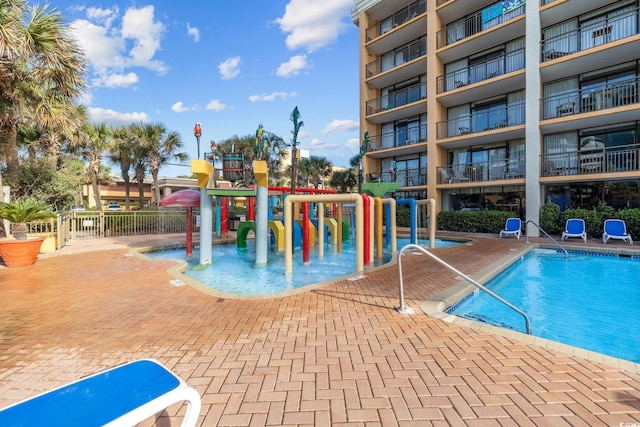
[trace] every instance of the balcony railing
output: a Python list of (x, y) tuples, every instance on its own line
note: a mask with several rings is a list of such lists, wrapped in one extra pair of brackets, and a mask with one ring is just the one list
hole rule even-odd
[(438, 184), (459, 184), (506, 180), (524, 178), (525, 174), (525, 157), (519, 157), (513, 158), (481, 162), (475, 162), (467, 164), (456, 164), (437, 168), (438, 180)]
[(638, 14), (639, 8), (633, 10), (620, 15), (602, 20), (594, 24), (584, 25), (577, 29), (572, 30), (547, 39), (541, 42), (541, 58), (542, 62), (551, 60), (618, 40), (638, 34)]
[(578, 90), (566, 92), (541, 99), (542, 115), (543, 119), (548, 119), (581, 113), (597, 111), (638, 103), (638, 87), (639, 77), (635, 78), (613, 84), (607, 84), (596, 87), (592, 86)]
[(389, 110), (415, 102), (426, 98), (426, 84), (417, 84), (407, 88), (396, 91), (384, 96), (366, 101), (366, 107), (367, 115), (378, 113), (382, 111)]
[(525, 58), (524, 49), (520, 49), (502, 56), (458, 70), (448, 73), (442, 76), (437, 77), (437, 92), (438, 94), (475, 83), (493, 78), (519, 69), (523, 69), (525, 65)]
[(366, 43), (380, 36), (394, 28), (407, 22), (426, 12), (426, 0), (419, 0), (395, 12), (391, 17), (391, 19), (384, 19), (379, 22), (372, 25), (366, 29)]
[(442, 122), (437, 123), (437, 138), (439, 139), (470, 134), (508, 127), (523, 124), (525, 119), (525, 102), (519, 102), (504, 106), (496, 107), (477, 111), (472, 114), (459, 117)]
[(579, 151), (565, 151), (557, 153), (548, 153), (541, 156), (541, 163), (542, 167), (541, 176), (547, 177), (621, 172), (628, 171), (640, 171), (640, 146), (636, 145), (627, 145), (623, 146), (607, 147), (589, 149), (584, 147)]
[(437, 47), (438, 49), (486, 30), (490, 28), (512, 19), (525, 13), (525, 4), (521, 5), (511, 10), (503, 12), (503, 2), (499, 2), (461, 20), (448, 25), (446, 29), (437, 32)]
[(427, 138), (427, 124), (422, 125), (421, 127), (409, 128), (379, 135), (369, 137), (369, 146), (368, 151), (378, 151), (378, 150), (405, 146), (423, 142), (426, 142)]
[(393, 51), (391, 55), (387, 55), (366, 65), (366, 72), (367, 78), (369, 78), (402, 65), (426, 54), (426, 39), (424, 37), (400, 49)]
[(425, 169), (409, 169), (407, 170), (400, 170), (396, 172), (392, 170), (385, 172), (377, 171), (379, 172), (367, 174), (367, 182), (396, 182), (400, 183), (401, 187), (409, 187), (426, 185), (426, 178), (427, 174)]

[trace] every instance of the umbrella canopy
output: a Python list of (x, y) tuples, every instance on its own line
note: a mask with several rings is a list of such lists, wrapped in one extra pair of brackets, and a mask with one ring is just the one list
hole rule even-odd
[(164, 207), (200, 207), (200, 191), (191, 189), (186, 189), (177, 191), (165, 197), (159, 202), (159, 206)]

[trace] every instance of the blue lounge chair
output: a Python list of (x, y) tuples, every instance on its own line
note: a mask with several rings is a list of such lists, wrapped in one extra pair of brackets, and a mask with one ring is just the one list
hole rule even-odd
[(585, 229), (585, 223), (583, 219), (577, 219), (567, 219), (565, 226), (565, 231), (562, 232), (561, 240), (564, 240), (570, 237), (579, 237), (583, 239), (586, 244), (587, 239), (587, 235)]
[(135, 425), (174, 404), (183, 401), (189, 403), (181, 427), (194, 427), (198, 419), (201, 406), (199, 393), (155, 360), (138, 360), (100, 372), (0, 410), (0, 426), (84, 426), (128, 426)]
[(510, 235), (515, 235), (519, 239), (521, 236), (521, 218), (508, 218), (506, 221), (505, 228), (499, 232), (499, 237), (502, 238), (504, 234), (505, 236)]
[(615, 239), (622, 240), (631, 244), (632, 246), (633, 242), (631, 236), (631, 235), (626, 232), (626, 224), (623, 220), (615, 219), (607, 219), (604, 223), (604, 232), (602, 238), (605, 245), (609, 239)]

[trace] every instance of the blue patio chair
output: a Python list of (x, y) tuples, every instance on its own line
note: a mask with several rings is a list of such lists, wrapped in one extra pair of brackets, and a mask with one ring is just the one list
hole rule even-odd
[(499, 237), (502, 238), (503, 236), (514, 235), (519, 239), (521, 236), (521, 218), (508, 218), (506, 221), (505, 228), (499, 232)]
[(197, 423), (201, 406), (200, 394), (157, 361), (148, 359), (124, 364), (92, 375), (0, 410), (0, 426), (84, 426), (128, 426), (135, 425), (176, 403), (186, 401), (188, 404), (181, 427), (193, 427)]
[(570, 237), (578, 237), (583, 239), (586, 244), (587, 238), (587, 234), (585, 228), (585, 223), (583, 219), (576, 219), (574, 218), (566, 220), (565, 229), (562, 233), (561, 239), (562, 241)]
[(622, 240), (629, 243), (633, 245), (631, 235), (626, 232), (626, 224), (623, 220), (617, 219), (607, 219), (604, 223), (603, 244), (606, 244), (609, 239), (615, 239)]

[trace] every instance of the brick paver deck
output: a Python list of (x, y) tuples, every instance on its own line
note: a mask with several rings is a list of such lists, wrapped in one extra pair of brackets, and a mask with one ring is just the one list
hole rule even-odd
[[(156, 358), (200, 392), (203, 401), (201, 426), (463, 426), (612, 426), (640, 422), (640, 376), (635, 372), (572, 356), (532, 344), (429, 317), (419, 309), (421, 301), (457, 282), (453, 274), (422, 256), (407, 256), (404, 262), (406, 305), (417, 309), (411, 314), (398, 313), (398, 281), (397, 266), (366, 273), (366, 277), (280, 298), (260, 300), (228, 299), (205, 295), (188, 286), (176, 287), (168, 282), (174, 278), (165, 271), (173, 262), (144, 260), (128, 254), (128, 243), (105, 249), (41, 257), (33, 267), (0, 268), (0, 408), (113, 365), (141, 358)], [(469, 275), (527, 243), (521, 240), (477, 236), (475, 244), (438, 249), (436, 253)], [(185, 410), (176, 405), (161, 415), (157, 425), (177, 425), (176, 412)]]

